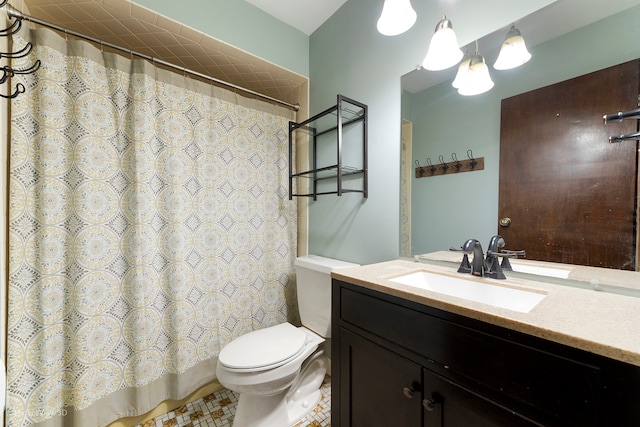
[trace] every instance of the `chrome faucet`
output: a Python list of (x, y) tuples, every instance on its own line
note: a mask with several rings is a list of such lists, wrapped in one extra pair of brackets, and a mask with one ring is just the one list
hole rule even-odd
[[(512, 270), (508, 259), (526, 255), (524, 250), (512, 251), (504, 250), (505, 242), (501, 235), (494, 235), (490, 241), (485, 258), (480, 242), (476, 239), (468, 239), (460, 249), (451, 248), (450, 250), (463, 252), (463, 259), (457, 271), (460, 273), (465, 273), (480, 277), (484, 277), (496, 279), (506, 279), (503, 270)], [(473, 253), (473, 260), (470, 264), (468, 255)], [(499, 262), (499, 257), (502, 257), (502, 263)]]
[[(526, 252), (523, 250), (507, 250), (503, 249), (505, 245), (505, 240), (499, 235), (491, 237), (487, 254), (486, 263), (489, 269), (497, 271), (500, 270), (504, 270), (511, 271), (512, 269), (509, 259), (512, 258), (517, 258), (526, 256)], [(502, 262), (498, 265), (498, 257), (502, 257)]]
[[(500, 250), (505, 246), (505, 242), (501, 235), (494, 235), (490, 240), (486, 255), (486, 260), (487, 272), (486, 276), (497, 279), (504, 279), (506, 278), (502, 270), (501, 266), (499, 262), (499, 256), (501, 256)], [(508, 259), (507, 257), (503, 257), (503, 260)]]
[[(468, 254), (473, 254), (473, 259), (469, 273), (473, 275), (483, 277), (486, 269), (484, 258), (484, 254), (481, 245), (479, 241), (475, 239), (468, 239), (461, 248), (465, 255), (466, 258)], [(467, 265), (468, 263), (468, 257), (467, 259)]]
[(505, 242), (501, 235), (494, 235), (490, 240), (487, 250), (486, 257), (486, 261), (487, 265), (491, 265), (492, 260), (498, 257), (499, 250), (505, 246)]

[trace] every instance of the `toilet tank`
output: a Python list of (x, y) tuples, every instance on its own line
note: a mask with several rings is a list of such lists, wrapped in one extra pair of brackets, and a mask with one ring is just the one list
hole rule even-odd
[(295, 264), (296, 268), (297, 296), (300, 316), (303, 326), (326, 338), (330, 338), (331, 324), (331, 272), (340, 269), (360, 266), (358, 264), (312, 255), (297, 258)]

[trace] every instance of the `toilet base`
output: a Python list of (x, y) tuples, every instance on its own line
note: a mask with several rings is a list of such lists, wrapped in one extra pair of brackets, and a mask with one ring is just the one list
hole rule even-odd
[(232, 427), (288, 427), (298, 422), (316, 407), (321, 398), (320, 387), (327, 371), (328, 361), (323, 351), (318, 351), (307, 360), (302, 366), (299, 374), (294, 381), (290, 388), (274, 395), (267, 395), (240, 393), (238, 404), (236, 408), (236, 413)]
[(318, 351), (309, 358), (302, 366), (300, 375), (296, 379), (289, 390), (286, 399), (290, 425), (297, 423), (316, 407), (321, 398), (320, 388), (326, 374), (328, 365), (328, 360), (323, 351)]
[(269, 426), (278, 427), (286, 427), (290, 425), (285, 401), (286, 391), (269, 396), (259, 395), (253, 395), (245, 393), (240, 394), (232, 427), (265, 427)]

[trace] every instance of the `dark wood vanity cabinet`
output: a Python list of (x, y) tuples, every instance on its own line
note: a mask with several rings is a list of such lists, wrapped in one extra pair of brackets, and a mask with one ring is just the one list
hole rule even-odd
[(454, 426), (481, 427), (512, 426), (538, 426), (539, 424), (522, 417), (505, 406), (487, 399), (463, 386), (433, 372), (425, 369), (423, 375), (424, 385), (423, 389), (424, 395), (423, 405), (425, 410), (424, 415), (424, 424), (416, 424), (431, 427)]
[(568, 426), (585, 427), (640, 426), (640, 368), (583, 351), (374, 291), (334, 279), (332, 309), (332, 427), (401, 427)]
[(418, 364), (345, 329), (340, 329), (341, 354), (340, 361), (347, 364), (342, 384), (343, 390), (348, 391), (349, 411), (339, 412), (340, 422), (332, 421), (332, 425), (355, 426), (379, 426), (412, 427), (421, 425), (422, 411), (422, 394), (421, 385), (422, 367)]

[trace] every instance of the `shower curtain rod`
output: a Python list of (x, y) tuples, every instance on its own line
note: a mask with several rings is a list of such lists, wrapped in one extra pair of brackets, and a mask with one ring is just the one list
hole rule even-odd
[(299, 104), (292, 104), (228, 82), (171, 63), (151, 56), (92, 37), (57, 25), (25, 14), (8, 4), (7, 9), (8, 16), (18, 19), (23, 19), (53, 29), (57, 31), (90, 41), (97, 44), (128, 53), (161, 65), (209, 80), (227, 87), (237, 90), (274, 102), (292, 109), (298, 111), (300, 108)]

